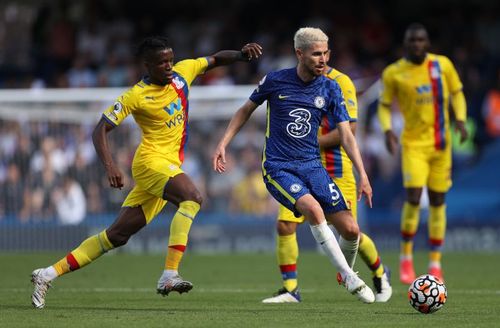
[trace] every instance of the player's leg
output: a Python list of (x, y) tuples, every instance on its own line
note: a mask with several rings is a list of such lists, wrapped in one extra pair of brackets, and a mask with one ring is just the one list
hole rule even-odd
[(277, 257), (279, 267), (283, 281), (283, 287), (271, 297), (263, 300), (263, 303), (296, 303), (301, 301), (300, 294), (298, 289), (297, 270), (297, 262), (299, 254), (299, 250), (296, 235), (297, 224), (304, 220), (303, 216), (296, 218), (292, 212), (281, 205), (278, 213), (277, 230)]
[(352, 211), (344, 210), (325, 215), (327, 219), (335, 228), (339, 234), (339, 245), (346, 260), (350, 267), (353, 268), (356, 258), (358, 250), (360, 233), (358, 224), (353, 218), (351, 212)]
[(180, 293), (189, 291), (192, 287), (191, 283), (182, 279), (179, 275), (178, 269), (188, 242), (188, 236), (192, 223), (200, 208), (202, 201), (201, 195), (189, 177), (185, 173), (180, 173), (169, 179), (165, 186), (163, 193), (163, 198), (179, 207), (178, 208), (171, 222), (167, 256), (166, 257), (164, 271), (158, 282), (157, 292), (165, 296), (172, 291), (176, 291)]
[[(310, 223), (312, 232), (316, 239), (339, 272), (337, 276), (338, 281), (344, 285), (351, 293), (355, 295), (362, 301), (366, 303), (372, 303), (375, 299), (373, 292), (357, 275), (352, 269), (349, 263), (353, 264), (357, 251), (359, 240), (359, 228), (356, 221), (352, 217), (351, 213), (348, 209), (347, 203), (338, 186), (333, 181), (326, 170), (322, 167), (304, 172), (302, 177), (308, 184), (314, 197), (310, 197), (315, 201), (308, 204), (312, 206), (307, 209), (307, 202), (304, 207), (300, 202), (303, 199), (307, 200), (305, 196), (297, 201), (296, 208), (303, 213)], [(326, 223), (326, 219), (333, 224), (344, 240), (344, 250), (341, 249), (333, 233)]]
[(446, 230), (446, 216), (445, 193), (436, 192), (429, 189), (428, 192), (430, 204), (430, 210), (428, 222), (428, 231), (430, 252), (429, 253), (429, 260), (428, 273), (431, 274), (444, 281), (441, 265), (442, 249), (444, 242)]
[[(362, 232), (361, 231), (358, 252), (360, 257), (370, 270), (372, 274), (374, 287), (375, 297), (376, 302), (385, 302), (389, 300), (392, 294), (392, 287), (390, 283), (390, 269), (382, 263), (382, 262), (375, 244), (369, 236)], [(338, 178), (334, 178), (334, 182), (338, 185), (345, 199), (351, 210), (353, 218), (357, 221), (357, 191), (356, 186), (356, 182), (353, 174)], [(339, 242), (342, 249), (342, 236)]]
[(299, 254), (299, 250), (296, 235), (297, 223), (288, 221), (278, 221), (277, 224), (278, 239), (277, 246), (277, 254), (279, 266), (283, 281), (283, 287), (288, 291), (293, 291), (298, 287), (297, 274), (297, 262)]
[[(334, 179), (334, 182), (341, 192), (344, 198), (344, 200), (350, 209), (350, 218), (354, 220), (353, 224), (355, 223), (357, 231), (359, 231), (359, 227), (357, 227), (357, 223), (356, 216), (357, 205), (356, 182), (353, 173), (347, 174), (341, 178)], [(351, 268), (353, 268), (358, 250), (360, 240), (360, 236), (358, 232), (359, 237), (348, 239), (344, 234), (339, 232), (340, 233), (339, 240), (339, 244), (345, 257)]]
[[(326, 222), (315, 226), (311, 225), (311, 229), (315, 237), (338, 271), (337, 278), (338, 282), (346, 287), (349, 292), (357, 296), (359, 300), (365, 303), (373, 303), (375, 299), (373, 292), (357, 274), (353, 271), (343, 253), (335, 238), (331, 229), (327, 226)], [(352, 262), (357, 250), (357, 242), (359, 239), (359, 229), (356, 222), (352, 218), (350, 211), (343, 210), (336, 212), (327, 214), (328, 221), (333, 224), (339, 233), (343, 236), (345, 240), (355, 241), (356, 246), (351, 249), (348, 255)]]
[[(339, 233), (341, 241), (339, 246), (350, 268), (353, 266), (359, 245), (359, 228), (356, 221), (352, 217), (351, 213), (348, 209), (348, 204), (338, 185), (334, 182), (322, 166), (321, 168), (313, 169), (306, 173), (307, 175), (302, 178), (308, 179), (311, 192), (321, 209), (321, 214), (331, 223), (332, 223)], [(305, 217), (311, 219), (304, 213)]]
[(413, 261), (413, 252), (414, 240), (418, 227), (420, 216), (420, 199), (422, 191), (422, 188), (406, 188), (406, 200), (403, 206), (400, 229), (401, 229), (400, 258), (400, 281), (405, 284), (409, 284), (416, 278)]
[[(372, 297), (366, 296), (364, 293), (366, 285), (362, 281), (352, 270), (347, 263), (344, 256), (332, 231), (327, 224), (323, 210), (320, 204), (310, 193), (308, 186), (313, 186), (322, 192), (324, 197), (328, 198), (329, 203), (331, 203), (330, 183), (332, 182), (325, 169), (321, 166), (303, 170), (303, 175), (299, 172), (292, 173), (281, 169), (272, 171), (266, 167), (267, 173), (265, 176), (266, 187), (273, 197), (289, 209), (304, 215), (310, 226), (311, 231), (315, 239), (333, 264), (344, 278), (346, 276), (348, 291), (357, 295), (359, 299), (365, 302), (370, 303), (374, 301), (374, 294), (368, 289)], [(337, 204), (340, 203), (344, 210), (348, 207), (342, 197)], [(336, 191), (340, 195), (340, 191)]]
[(400, 281), (406, 284), (410, 284), (415, 278), (415, 272), (413, 262), (413, 251), (414, 237), (417, 231), (420, 217), (420, 199), (423, 186), (426, 185), (429, 173), (428, 154), (422, 151), (418, 151), (408, 147), (403, 147), (402, 154), (402, 165), (403, 183), (406, 190), (406, 200), (403, 206), (401, 217), (401, 223), (400, 227), (401, 231), (400, 260)]
[(99, 233), (84, 240), (80, 245), (54, 264), (45, 268), (34, 270), (32, 274), (32, 281), (35, 287), (32, 297), (32, 304), (37, 308), (43, 308), (45, 304), (45, 297), (47, 290), (50, 286), (50, 282), (56, 278), (69, 272), (77, 270), (92, 262), (111, 249), (124, 245), (130, 237), (146, 225), (146, 220), (141, 207), (133, 207), (135, 208), (124, 207), (121, 210), (115, 222), (107, 229)]
[(429, 247), (430, 245), (428, 272), (433, 275), (444, 281), (441, 265), (442, 249), (444, 242), (446, 230), (446, 213), (445, 196), (451, 185), (451, 148), (447, 147), (444, 151), (435, 153), (431, 162), (428, 186), (428, 191), (430, 206), (428, 225)]
[(321, 206), (311, 194), (305, 194), (297, 200), (295, 205), (298, 211), (303, 214), (308, 222), (309, 222), (311, 231), (315, 239), (327, 255), (332, 263), (343, 276), (353, 273), (343, 254), (333, 233), (327, 224), (324, 213)]
[(375, 291), (375, 302), (386, 302), (392, 297), (392, 287), (390, 281), (390, 271), (389, 267), (383, 264), (380, 257), (374, 241), (369, 236), (364, 233), (361, 233), (359, 249), (358, 251), (360, 256), (371, 271), (373, 283)]

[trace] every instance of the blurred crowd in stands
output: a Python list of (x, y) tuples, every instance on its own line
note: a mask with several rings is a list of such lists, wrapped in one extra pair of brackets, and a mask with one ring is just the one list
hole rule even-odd
[[(124, 123), (110, 134), (110, 145), (114, 158), (124, 175), (125, 187), (121, 189), (110, 188), (103, 168), (96, 155), (91, 139), (93, 124), (74, 124), (59, 122), (19, 122), (0, 119), (0, 151), (2, 159), (0, 163), (0, 218), (14, 219), (22, 222), (58, 220), (61, 224), (75, 224), (80, 222), (88, 215), (112, 214), (118, 211), (127, 194), (133, 186), (131, 176), (131, 165), (135, 149), (140, 139), (137, 127), (129, 122)], [(222, 175), (215, 173), (211, 167), (211, 154), (227, 123), (227, 121), (211, 121), (207, 126), (205, 121), (191, 121), (188, 149), (183, 167), (184, 171), (191, 177), (204, 196), (203, 210), (209, 212), (226, 212), (230, 215), (247, 214), (268, 217), (273, 215), (277, 209), (277, 204), (269, 196), (261, 177), (260, 160), (260, 151), (264, 142), (263, 125), (253, 120), (234, 141), (227, 156), (228, 172)]]
[[(465, 145), (454, 147), (456, 168), (473, 164), (483, 147), (500, 135), (500, 5), (494, 1), (421, 2), (375, 1), (356, 0), (342, 3), (313, 0), (299, 6), (283, 1), (248, 0), (244, 1), (196, 0), (163, 3), (147, 0), (137, 2), (82, 0), (75, 1), (61, 0), (33, 2), (7, 0), (0, 3), (0, 89), (19, 88), (60, 88), (123, 87), (133, 85), (141, 78), (142, 68), (134, 56), (134, 46), (145, 36), (161, 34), (171, 39), (177, 60), (212, 54), (221, 49), (237, 49), (249, 41), (259, 42), (264, 47), (264, 56), (253, 65), (239, 64), (210, 71), (196, 80), (196, 85), (253, 84), (269, 71), (295, 65), (292, 36), (299, 26), (319, 26), (331, 37), (332, 65), (363, 84), (357, 84), (360, 90), (376, 81), (385, 66), (402, 56), (403, 31), (410, 22), (419, 21), (429, 29), (433, 52), (448, 56), (455, 65), (462, 79), (468, 106), (469, 128), (473, 137)], [(18, 122), (0, 118), (0, 219), (14, 217), (24, 222), (57, 218), (64, 224), (79, 223), (86, 215), (116, 212), (130, 188), (130, 183), (122, 191), (108, 188), (105, 174), (96, 156), (90, 136), (94, 123), (80, 124), (33, 122)], [(209, 126), (199, 121), (192, 122), (185, 168), (205, 196), (204, 210), (263, 215), (273, 215), (277, 204), (269, 198), (260, 177), (260, 153), (263, 142), (263, 122), (252, 122), (234, 142), (228, 159), (229, 173), (218, 177), (211, 170), (210, 155), (227, 122), (219, 120)], [(359, 110), (366, 122), (361, 141), (366, 164), (374, 183), (392, 183), (399, 191), (399, 161), (387, 155), (375, 118), (376, 103)], [(112, 133), (114, 158), (126, 175), (130, 175), (130, 165), (138, 138), (131, 125), (124, 125)]]

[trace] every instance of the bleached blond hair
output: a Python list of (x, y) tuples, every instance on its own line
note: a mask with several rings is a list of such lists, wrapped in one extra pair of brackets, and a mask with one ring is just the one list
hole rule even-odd
[(329, 38), (321, 29), (312, 27), (302, 27), (295, 33), (294, 38), (294, 48), (303, 50), (307, 49), (315, 42), (328, 42)]

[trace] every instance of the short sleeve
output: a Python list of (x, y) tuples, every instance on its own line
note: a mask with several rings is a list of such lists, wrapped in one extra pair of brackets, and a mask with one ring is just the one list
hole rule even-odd
[(350, 78), (347, 75), (343, 74), (338, 76), (335, 80), (339, 85), (345, 100), (345, 106), (349, 115), (351, 121), (356, 121), (358, 117), (358, 108), (357, 103), (356, 90), (354, 84)]
[(103, 113), (103, 118), (108, 122), (114, 126), (118, 126), (121, 122), (137, 108), (137, 98), (134, 94), (133, 88), (132, 88), (117, 98), (113, 105), (109, 106)]
[(337, 82), (333, 81), (331, 89), (331, 97), (330, 106), (329, 110), (334, 114), (332, 115), (334, 123), (339, 123), (345, 121), (350, 121), (350, 117), (347, 111), (346, 105), (345, 103), (344, 96), (341, 89)]
[(183, 60), (175, 64), (173, 70), (183, 77), (187, 81), (188, 85), (191, 85), (194, 79), (199, 75), (204, 73), (208, 66), (208, 59), (205, 57), (199, 57), (201, 58)]
[(265, 75), (259, 82), (259, 84), (257, 87), (253, 92), (250, 97), (250, 100), (255, 103), (259, 105), (261, 105), (264, 101), (268, 99), (270, 94), (272, 91), (272, 79), (269, 75)]

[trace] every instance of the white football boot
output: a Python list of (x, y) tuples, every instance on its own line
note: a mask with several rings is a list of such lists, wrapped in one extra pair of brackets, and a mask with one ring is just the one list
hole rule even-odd
[(273, 296), (274, 297), (267, 298), (263, 300), (262, 299), (262, 303), (297, 303), (301, 302), (301, 297), (297, 287), (291, 292), (284, 288), (279, 289)]
[(384, 272), (382, 276), (383, 277), (377, 278), (379, 277), (373, 277), (373, 281), (375, 289), (376, 294), (375, 295), (375, 302), (386, 302), (391, 298), (392, 294), (392, 287), (390, 283), (390, 271), (388, 267), (384, 266)]
[(181, 276), (177, 275), (170, 277), (165, 277), (162, 275), (158, 282), (157, 287), (157, 293), (163, 296), (167, 296), (170, 292), (175, 291), (181, 294), (189, 291), (193, 288), (193, 284), (191, 282), (183, 280)]
[(375, 296), (372, 290), (366, 285), (362, 279), (360, 279), (356, 273), (346, 275), (343, 279), (340, 273), (337, 274), (337, 279), (340, 284), (344, 285), (351, 294), (356, 295), (359, 300), (367, 304), (375, 302)]
[(45, 300), (46, 294), (48, 290), (51, 286), (50, 281), (46, 280), (42, 277), (41, 273), (43, 269), (37, 269), (32, 272), (31, 277), (31, 281), (34, 286), (34, 290), (32, 294), (32, 304), (35, 308), (40, 309), (44, 308), (45, 304)]

